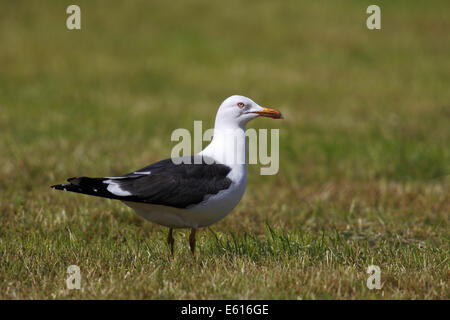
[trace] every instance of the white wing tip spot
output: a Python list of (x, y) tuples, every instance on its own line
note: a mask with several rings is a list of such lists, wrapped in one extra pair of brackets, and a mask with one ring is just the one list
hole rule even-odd
[(106, 180), (102, 182), (108, 184), (107, 190), (113, 194), (119, 196), (128, 196), (132, 195), (131, 193), (125, 190), (122, 190), (119, 185), (119, 184), (111, 180)]

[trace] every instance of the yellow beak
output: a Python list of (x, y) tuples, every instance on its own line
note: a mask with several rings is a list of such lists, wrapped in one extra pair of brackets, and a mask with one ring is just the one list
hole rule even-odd
[(256, 111), (252, 112), (255, 113), (259, 115), (259, 116), (268, 117), (275, 119), (283, 119), (282, 113), (277, 110), (268, 108), (263, 108), (264, 109), (260, 111)]

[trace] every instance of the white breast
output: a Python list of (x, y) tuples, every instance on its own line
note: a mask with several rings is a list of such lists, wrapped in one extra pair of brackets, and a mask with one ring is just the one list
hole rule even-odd
[(233, 181), (228, 189), (223, 190), (214, 195), (207, 195), (201, 203), (193, 205), (183, 209), (158, 205), (133, 202), (123, 202), (128, 206), (135, 210), (138, 215), (152, 222), (172, 228), (194, 228), (205, 227), (217, 222), (225, 217), (234, 209), (241, 199), (245, 191), (246, 185), (246, 174), (245, 166), (232, 169), (227, 177)]
[(232, 211), (237, 205), (245, 192), (247, 173), (245, 159), (246, 161), (246, 148), (245, 127), (237, 127), (232, 130), (218, 130), (215, 128), (213, 141), (198, 155), (204, 155), (213, 158), (217, 162), (228, 166), (232, 169), (227, 176), (232, 182), (228, 188), (216, 194), (205, 196), (202, 202), (182, 209), (158, 205), (129, 202), (124, 202), (129, 206), (135, 210), (139, 215), (148, 220), (172, 228), (196, 228), (208, 226), (222, 219)]

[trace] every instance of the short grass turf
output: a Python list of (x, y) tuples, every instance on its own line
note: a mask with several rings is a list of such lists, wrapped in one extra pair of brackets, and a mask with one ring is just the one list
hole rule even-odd
[[(68, 31), (65, 27), (67, 1), (4, 1), (0, 9), (0, 260), (0, 298), (5, 299), (185, 299), (449, 299), (449, 272), (450, 74), (449, 1), (378, 1), (382, 11), (382, 30), (370, 31), (365, 27), (366, 9), (373, 1), (192, 1), (184, 4), (165, 1), (134, 1), (107, 3), (100, 1), (77, 1), (82, 11), (82, 31)], [(170, 156), (172, 129), (193, 127), (193, 120), (202, 120), (205, 129), (212, 126), (218, 104), (230, 94), (245, 94), (263, 105), (279, 108), (285, 116), (283, 122), (260, 118), (249, 125), (256, 128), (280, 128), (280, 170), (276, 176), (259, 176), (259, 166), (250, 165), (247, 191), (239, 206), (226, 219), (198, 233), (197, 255), (192, 258), (187, 245), (187, 230), (176, 231), (176, 252), (172, 259), (165, 241), (167, 229), (144, 221), (118, 202), (49, 190), (49, 186), (76, 175), (97, 176), (122, 174)], [(81, 290), (66, 289), (67, 267), (74, 264), (81, 268)], [(382, 290), (369, 290), (366, 286), (368, 265), (380, 266)]]

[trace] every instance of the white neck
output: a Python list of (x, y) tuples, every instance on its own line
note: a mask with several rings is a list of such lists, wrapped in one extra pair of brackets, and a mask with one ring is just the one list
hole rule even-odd
[(210, 144), (202, 151), (199, 154), (211, 157), (217, 162), (225, 164), (232, 168), (241, 167), (246, 167), (246, 146), (245, 125), (241, 126), (237, 125), (223, 124), (217, 121), (216, 122), (213, 139)]

